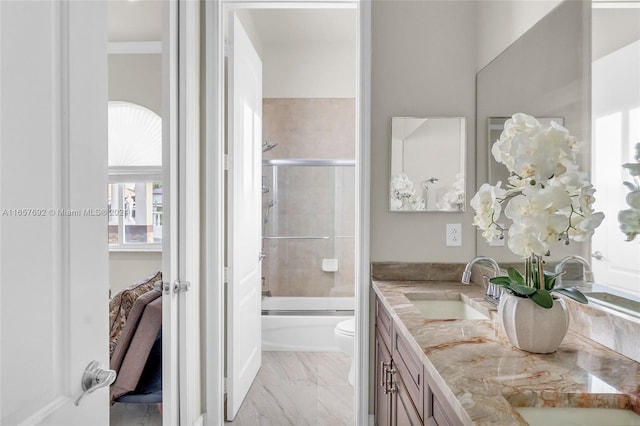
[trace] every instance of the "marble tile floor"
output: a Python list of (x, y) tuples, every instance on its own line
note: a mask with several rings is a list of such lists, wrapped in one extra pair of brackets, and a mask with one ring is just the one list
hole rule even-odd
[(226, 426), (326, 426), (354, 425), (354, 389), (348, 382), (349, 359), (346, 354), (334, 352), (328, 353), (306, 352), (263, 352), (262, 367), (250, 389), (234, 421), (226, 422)]
[(162, 426), (162, 418), (157, 408), (156, 404), (144, 404), (122, 403), (115, 403), (110, 410), (110, 426)]
[[(349, 359), (347, 355), (337, 352), (326, 353), (310, 352), (262, 352), (262, 366), (234, 421), (224, 423), (228, 426), (352, 426), (354, 421), (354, 389), (348, 382)], [(118, 403), (111, 407), (111, 426), (162, 426), (162, 420), (155, 404), (150, 405)]]

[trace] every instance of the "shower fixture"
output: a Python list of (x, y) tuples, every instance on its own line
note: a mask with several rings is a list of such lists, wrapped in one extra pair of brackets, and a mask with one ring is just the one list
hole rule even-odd
[(266, 140), (262, 146), (262, 151), (263, 153), (269, 151), (277, 146), (277, 143), (269, 143)]
[(268, 222), (268, 219), (271, 209), (276, 203), (276, 201), (274, 200), (270, 200), (267, 206), (267, 208), (264, 216), (263, 223), (265, 226)]
[(437, 183), (440, 179), (435, 177), (430, 177), (432, 178), (426, 179), (422, 182), (423, 189), (427, 190), (429, 189), (428, 186), (429, 183), (433, 184)]

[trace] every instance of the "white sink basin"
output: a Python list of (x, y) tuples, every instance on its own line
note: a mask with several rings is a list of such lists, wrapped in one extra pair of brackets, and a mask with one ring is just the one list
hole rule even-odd
[(416, 308), (428, 319), (477, 319), (488, 320), (487, 316), (460, 300), (442, 299), (432, 299), (421, 293), (410, 293), (405, 295)]
[(613, 426), (635, 426), (640, 425), (640, 416), (630, 410), (607, 408), (586, 408), (564, 407), (516, 407), (515, 410), (518, 411), (531, 426), (548, 426), (552, 425), (573, 426), (604, 426), (608, 425)]

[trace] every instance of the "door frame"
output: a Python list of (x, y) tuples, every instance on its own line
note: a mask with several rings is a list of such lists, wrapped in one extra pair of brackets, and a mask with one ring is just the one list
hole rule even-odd
[(200, 43), (200, 1), (169, 1), (163, 3), (162, 23), (163, 154), (163, 197), (171, 208), (165, 209), (163, 242), (163, 425), (201, 425), (205, 422), (201, 400), (202, 390), (201, 287), (201, 245), (200, 148), (201, 144), (200, 119), (200, 70), (201, 66)]
[(356, 272), (355, 295), (356, 343), (354, 360), (356, 370), (355, 425), (365, 425), (370, 422), (369, 409), (369, 284), (370, 186), (371, 40), (371, 2), (366, 0), (299, 1), (271, 1), (267, 0), (249, 1), (222, 0), (217, 2), (205, 2), (204, 54), (206, 71), (204, 80), (205, 100), (205, 135), (203, 139), (204, 175), (203, 189), (204, 201), (203, 219), (204, 223), (204, 258), (208, 260), (203, 267), (205, 294), (205, 349), (204, 353), (206, 425), (216, 425), (224, 423), (224, 397), (225, 393), (224, 376), (224, 265), (225, 219), (224, 156), (224, 15), (229, 9), (250, 8), (328, 8), (355, 7), (357, 11), (357, 72), (356, 109), (356, 198)]

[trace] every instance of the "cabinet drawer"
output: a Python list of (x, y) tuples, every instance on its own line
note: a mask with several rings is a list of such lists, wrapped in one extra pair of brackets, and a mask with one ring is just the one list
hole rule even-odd
[(423, 403), (423, 366), (421, 361), (405, 339), (399, 333), (394, 333), (393, 338), (393, 358), (395, 367), (407, 390), (415, 406), (421, 419), (424, 418)]
[(457, 416), (444, 398), (438, 392), (434, 393), (434, 389), (430, 386), (425, 386), (426, 390), (424, 394), (425, 401), (425, 415), (427, 418), (426, 424), (435, 424), (439, 426), (455, 426), (462, 423), (457, 418)]
[(376, 299), (376, 329), (379, 333), (382, 339), (389, 349), (391, 347), (392, 325), (391, 317), (382, 304), (379, 299)]

